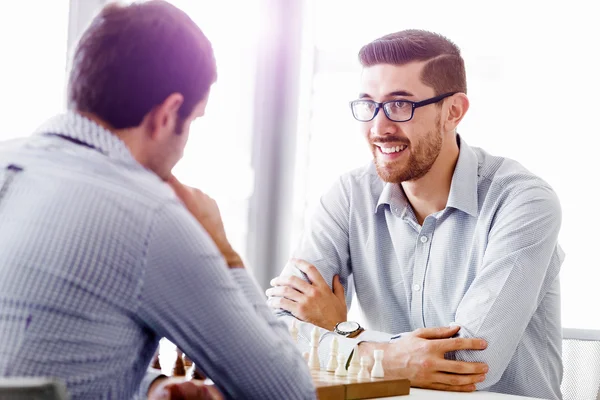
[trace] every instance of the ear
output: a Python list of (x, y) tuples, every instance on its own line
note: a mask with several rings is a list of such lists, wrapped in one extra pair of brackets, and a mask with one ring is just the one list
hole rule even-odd
[(457, 93), (451, 97), (447, 103), (448, 105), (445, 121), (444, 119), (443, 123), (444, 131), (448, 132), (449, 131), (454, 132), (458, 124), (462, 120), (469, 108), (469, 101), (465, 93)]
[(150, 133), (153, 138), (165, 132), (169, 134), (175, 130), (178, 120), (178, 112), (184, 100), (183, 96), (179, 93), (173, 93), (166, 98), (162, 103), (154, 108), (150, 115)]

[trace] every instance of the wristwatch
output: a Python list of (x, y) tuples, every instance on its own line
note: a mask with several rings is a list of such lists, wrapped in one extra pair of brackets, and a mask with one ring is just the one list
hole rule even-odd
[(357, 322), (351, 321), (344, 321), (337, 324), (334, 329), (334, 332), (340, 335), (344, 336), (348, 338), (353, 338), (357, 336), (365, 330)]

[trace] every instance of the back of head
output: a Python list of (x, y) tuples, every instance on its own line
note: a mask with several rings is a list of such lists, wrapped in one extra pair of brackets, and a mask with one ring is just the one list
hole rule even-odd
[(459, 48), (448, 39), (439, 34), (421, 30), (414, 30), (410, 29), (390, 34), (373, 41), (362, 47), (359, 53), (359, 60), (364, 67), (380, 64), (402, 65), (412, 62), (426, 62), (421, 75), (422, 82), (435, 90), (436, 95), (447, 93), (458, 92), (467, 93), (465, 66)]
[(197, 25), (182, 11), (165, 1), (154, 0), (128, 5), (109, 4), (102, 10), (82, 36), (76, 48), (69, 80), (68, 95), (69, 109), (93, 114), (117, 130), (138, 126), (146, 115), (173, 93), (181, 93), (184, 101), (179, 111), (179, 117), (186, 120), (196, 105), (207, 96), (210, 87), (216, 78), (216, 68), (211, 44)]

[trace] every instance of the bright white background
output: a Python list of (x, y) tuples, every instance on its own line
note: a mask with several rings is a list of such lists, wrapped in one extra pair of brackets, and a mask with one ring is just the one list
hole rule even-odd
[[(511, 157), (547, 180), (556, 189), (563, 206), (563, 225), (560, 241), (567, 254), (562, 273), (563, 297), (563, 322), (565, 326), (600, 329), (600, 316), (593, 311), (599, 302), (600, 263), (595, 245), (600, 217), (596, 210), (599, 136), (598, 119), (600, 84), (597, 39), (600, 35), (593, 1), (575, 0), (564, 2), (529, 0), (496, 2), (431, 0), (427, 1), (380, 0), (374, 1), (308, 0), (302, 69), (296, 164), (294, 202), (289, 217), (294, 219), (293, 243), (273, 243), (291, 250), (313, 205), (339, 174), (365, 163), (370, 157), (346, 104), (356, 96), (360, 69), (356, 57), (359, 47), (380, 35), (407, 28), (424, 28), (445, 34), (461, 47), (466, 61), (471, 108), (458, 132), (472, 145), (483, 147), (491, 153)], [(260, 34), (256, 29), (265, 13), (252, 1), (216, 1), (172, 0), (196, 20), (214, 44), (220, 78), (214, 88), (206, 117), (195, 123), (186, 153), (176, 172), (184, 182), (201, 187), (219, 201), (230, 238), (243, 255), (246, 251), (248, 228), (248, 200), (253, 194), (253, 173), (251, 165), (254, 66), (253, 59)], [(29, 134), (45, 119), (64, 110), (64, 98), (69, 0), (40, 1), (32, 0), (0, 4), (0, 140)], [(232, 34), (232, 27), (245, 27), (244, 34)]]

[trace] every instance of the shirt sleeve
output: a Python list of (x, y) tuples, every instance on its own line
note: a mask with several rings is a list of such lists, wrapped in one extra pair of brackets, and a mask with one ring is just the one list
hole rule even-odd
[[(349, 215), (350, 203), (349, 194), (344, 181), (345, 177), (341, 177), (339, 181), (321, 198), (303, 235), (299, 245), (293, 253), (293, 257), (305, 260), (315, 266), (328, 284), (332, 289), (333, 277), (338, 274), (345, 291), (347, 308), (351, 306), (352, 294), (348, 289), (348, 284), (351, 277), (351, 267), (349, 245)], [(287, 264), (281, 272), (281, 276), (295, 275), (309, 281), (306, 275), (295, 266)], [(280, 310), (277, 315), (290, 315), (287, 311)]]
[(484, 351), (459, 351), (446, 355), (450, 359), (485, 362), (490, 367), (485, 381), (477, 385), (477, 389), (486, 389), (498, 382), (508, 365), (527, 326), (546, 293), (557, 277), (562, 260), (551, 260), (555, 257), (562, 258), (562, 252), (556, 243), (561, 223), (561, 208), (557, 197), (548, 186), (532, 186), (508, 196), (498, 210), (489, 232), (488, 241), (481, 269), (460, 303), (455, 316), (455, 324), (461, 327), (458, 336), (468, 338), (484, 338), (489, 344)]
[(144, 282), (139, 294), (138, 318), (158, 335), (169, 339), (202, 368), (226, 398), (264, 399), (268, 398), (295, 399), (314, 399), (316, 395), (308, 367), (300, 353), (293, 344), (285, 325), (265, 310), (264, 298), (258, 302), (259, 295), (245, 270), (230, 270), (207, 233), (179, 202), (174, 201), (163, 206), (157, 213), (153, 229), (148, 240)]
[[(344, 354), (347, 361), (353, 350), (359, 343), (367, 341), (384, 343), (391, 342), (394, 335), (382, 332), (370, 330), (366, 330), (354, 338), (347, 338), (330, 331), (317, 327), (319, 330), (319, 359), (322, 369), (326, 368), (331, 351), (331, 345), (334, 337), (337, 337), (338, 343), (338, 354)], [(315, 325), (298, 320), (294, 317), (289, 315), (283, 315), (279, 318), (284, 321), (289, 329), (294, 321), (298, 330), (297, 348), (302, 352), (309, 352), (311, 348), (311, 335), (312, 331), (315, 327)]]

